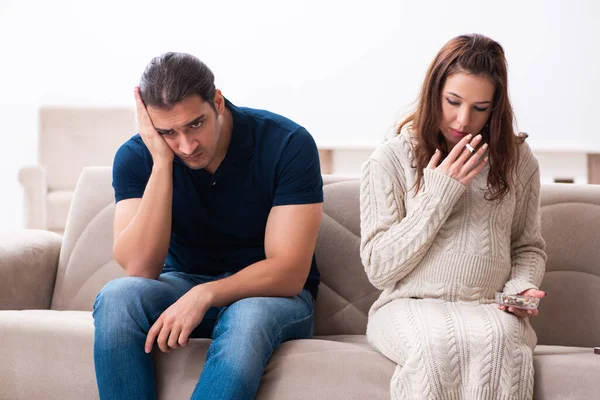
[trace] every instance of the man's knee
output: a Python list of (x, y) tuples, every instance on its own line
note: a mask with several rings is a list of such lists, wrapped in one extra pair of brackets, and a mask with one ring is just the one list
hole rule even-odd
[(135, 277), (125, 277), (110, 281), (104, 286), (98, 294), (94, 302), (93, 315), (96, 321), (100, 315), (115, 317), (118, 318), (124, 314), (135, 318), (137, 313), (145, 313), (145, 309), (144, 304), (153, 304), (151, 297), (157, 296), (158, 286), (158, 282), (150, 279)]
[(130, 300), (138, 297), (151, 286), (151, 280), (143, 278), (133, 277), (122, 277), (108, 282), (99, 292), (94, 303), (94, 309), (100, 306), (121, 304), (126, 303)]
[(213, 332), (213, 338), (218, 346), (217, 350), (234, 364), (243, 365), (252, 365), (265, 362), (280, 342), (279, 329), (276, 316), (265, 307), (262, 298), (247, 298), (234, 303), (227, 308), (220, 317), (218, 322)]
[(277, 328), (277, 319), (267, 303), (269, 298), (246, 298), (238, 301), (229, 306), (223, 313), (219, 321), (219, 326), (222, 328), (220, 333), (227, 332), (240, 337), (272, 337)]

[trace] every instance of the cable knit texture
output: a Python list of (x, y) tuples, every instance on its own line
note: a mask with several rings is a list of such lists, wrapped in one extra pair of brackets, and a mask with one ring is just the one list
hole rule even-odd
[(500, 311), (494, 303), (495, 292), (515, 294), (530, 288), (538, 288), (545, 269), (545, 244), (541, 236), (539, 191), (540, 183), (538, 163), (527, 144), (520, 145), (520, 156), (511, 190), (501, 201), (486, 201), (488, 166), (467, 186), (435, 170), (425, 169), (421, 190), (415, 194), (416, 171), (414, 167), (411, 137), (406, 131), (382, 144), (364, 165), (361, 186), (361, 258), (371, 283), (383, 291), (370, 310), (367, 336), (373, 346), (398, 364), (391, 382), (392, 399), (531, 399), (533, 391), (533, 367), (532, 354), (537, 338), (528, 320)]

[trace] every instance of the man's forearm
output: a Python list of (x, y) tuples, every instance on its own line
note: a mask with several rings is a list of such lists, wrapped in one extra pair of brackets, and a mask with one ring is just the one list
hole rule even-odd
[(303, 287), (309, 272), (310, 260), (307, 265), (282, 265), (280, 260), (274, 258), (263, 260), (249, 266), (229, 277), (215, 281), (203, 284), (211, 293), (211, 306), (222, 307), (244, 298), (253, 297), (292, 297), (298, 295)]
[(136, 276), (156, 279), (161, 272), (169, 248), (172, 216), (172, 194), (173, 190), (172, 171), (172, 162), (162, 164), (155, 164), (137, 212), (127, 226), (115, 240), (114, 253), (116, 261), (125, 269), (128, 276)]

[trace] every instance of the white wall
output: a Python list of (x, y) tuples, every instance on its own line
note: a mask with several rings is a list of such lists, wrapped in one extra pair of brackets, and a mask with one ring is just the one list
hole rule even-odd
[(307, 126), (321, 146), (371, 147), (380, 141), (416, 97), (428, 63), (447, 39), (462, 33), (481, 32), (503, 43), (509, 61), (510, 89), (520, 128), (532, 135), (532, 143), (553, 148), (592, 147), (600, 151), (600, 133), (597, 127), (597, 95), (600, 91), (598, 43), (600, 38), (600, 3), (594, 0), (548, 1), (543, 0), (490, 2), (459, 0), (451, 1), (372, 1), (364, 2), (312, 0), (289, 2), (272, 0), (186, 1), (32, 1), (0, 0), (0, 120), (3, 142), (0, 148), (0, 185), (4, 192), (0, 206), (0, 230), (22, 227), (22, 191), (16, 179), (18, 168), (36, 161), (37, 106), (44, 104), (93, 105), (131, 105), (132, 89), (150, 58), (168, 50), (191, 52), (201, 58), (215, 71), (218, 85), (234, 103), (270, 109), (290, 117)]

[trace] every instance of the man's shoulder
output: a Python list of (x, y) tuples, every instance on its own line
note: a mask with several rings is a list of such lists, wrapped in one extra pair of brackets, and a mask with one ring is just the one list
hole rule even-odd
[(258, 145), (262, 147), (267, 147), (272, 150), (286, 146), (292, 141), (296, 142), (305, 139), (313, 140), (311, 134), (301, 125), (289, 118), (277, 113), (268, 110), (245, 107), (238, 107), (244, 113), (251, 122), (252, 126), (252, 130)]
[(267, 131), (292, 132), (303, 127), (291, 119), (280, 114), (268, 110), (245, 107), (239, 107), (239, 109), (245, 113), (255, 124), (264, 125)]
[(266, 110), (247, 107), (238, 107), (238, 111), (243, 113), (245, 117), (249, 120), (252, 127), (251, 129), (255, 140), (255, 145), (262, 150), (262, 154), (276, 155), (283, 156), (290, 147), (298, 149), (316, 148), (315, 140), (306, 128), (289, 118), (274, 112)]
[(141, 172), (151, 169), (152, 165), (152, 158), (150, 153), (139, 134), (136, 134), (129, 139), (120, 146), (115, 155), (113, 163), (113, 171), (126, 169), (127, 170), (137, 170)]
[(146, 147), (140, 135), (139, 134), (135, 134), (135, 135), (131, 137), (125, 142), (121, 145), (121, 148), (127, 148), (131, 150), (137, 151), (142, 150), (146, 150)]
[(119, 160), (123, 158), (127, 159), (131, 157), (141, 157), (146, 158), (149, 152), (142, 139), (138, 133), (129, 139), (120, 146), (115, 156), (115, 161)]

